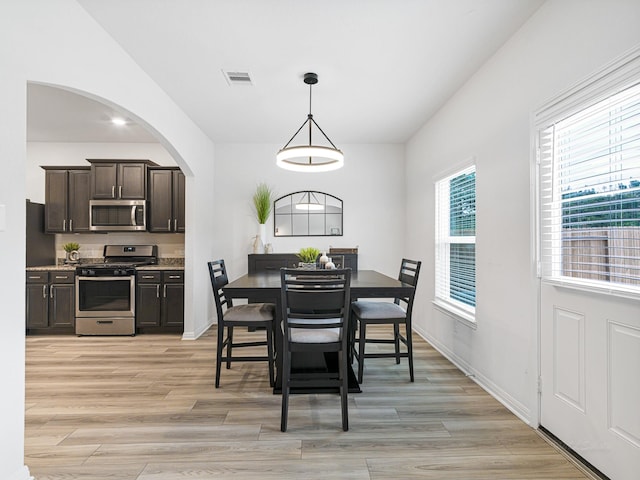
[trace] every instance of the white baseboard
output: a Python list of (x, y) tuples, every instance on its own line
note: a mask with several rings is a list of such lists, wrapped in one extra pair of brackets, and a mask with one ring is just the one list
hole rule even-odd
[(187, 332), (183, 333), (182, 340), (195, 340), (204, 334), (214, 323), (212, 322), (202, 327), (197, 331), (193, 332)]
[(531, 418), (531, 410), (497, 385), (490, 379), (481, 374), (463, 359), (458, 356), (443, 344), (423, 330), (414, 328), (414, 331), (418, 334), (467, 376), (503, 405), (519, 418), (525, 423), (533, 428), (537, 428), (537, 421)]
[(17, 471), (7, 477), (6, 476), (6, 480), (35, 480), (33, 476), (30, 475), (30, 473), (29, 468), (25, 465), (24, 465)]

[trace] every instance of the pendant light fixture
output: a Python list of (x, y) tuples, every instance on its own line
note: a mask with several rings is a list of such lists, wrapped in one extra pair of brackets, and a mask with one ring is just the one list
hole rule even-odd
[[(312, 85), (318, 83), (318, 76), (314, 73), (306, 73), (304, 76), (304, 83), (309, 85), (309, 113), (305, 121), (282, 149), (278, 153), (276, 157), (277, 165), (282, 168), (289, 170), (303, 172), (322, 172), (334, 170), (341, 168), (344, 164), (344, 154), (333, 143), (315, 121), (311, 112), (311, 93)], [(306, 125), (308, 125), (308, 145), (293, 146), (289, 147), (290, 144)], [(315, 126), (332, 147), (315, 145), (312, 142), (312, 127)]]
[(298, 210), (311, 211), (315, 211), (324, 210), (324, 206), (318, 199), (315, 193), (309, 191), (304, 193), (299, 202), (294, 206)]

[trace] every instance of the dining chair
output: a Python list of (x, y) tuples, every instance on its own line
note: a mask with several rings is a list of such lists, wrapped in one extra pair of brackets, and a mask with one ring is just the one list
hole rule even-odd
[[(421, 261), (402, 259), (400, 270), (398, 278), (401, 282), (409, 284), (413, 286), (411, 294), (405, 297), (394, 298), (393, 302), (387, 301), (383, 302), (360, 300), (355, 301), (351, 304), (353, 329), (358, 331), (358, 336), (353, 343), (353, 354), (358, 362), (358, 371), (357, 376), (359, 384), (363, 382), (364, 358), (385, 358), (394, 357), (398, 365), (401, 358), (407, 358), (409, 365), (410, 381), (414, 382), (413, 354), (412, 341), (412, 309), (421, 265)], [(366, 338), (366, 327), (370, 324), (382, 325), (393, 324), (393, 339), (387, 338)], [(385, 352), (365, 353), (365, 343), (394, 344), (394, 352)], [(404, 337), (400, 332), (400, 324), (405, 324), (406, 330)], [(400, 342), (406, 345), (406, 352), (400, 352)], [(354, 348), (357, 343), (358, 349)]]
[[(226, 369), (230, 368), (232, 362), (255, 362), (264, 361), (268, 363), (270, 385), (274, 387), (274, 362), (273, 325), (275, 317), (275, 304), (269, 303), (254, 303), (234, 305), (232, 299), (225, 297), (223, 287), (229, 283), (225, 263), (223, 259), (208, 262), (209, 270), (218, 319), (217, 330), (217, 346), (215, 388), (219, 388), (221, 368), (222, 362), (226, 362)], [(233, 342), (234, 327), (264, 327), (266, 334), (266, 341)], [(233, 356), (233, 348), (255, 347), (256, 346), (267, 346), (267, 356)], [(222, 353), (226, 346), (226, 356)]]
[[(351, 269), (323, 270), (303, 270), (282, 268), (281, 273), (282, 328), (283, 333), (282, 370), (282, 398), (281, 431), (286, 432), (287, 428), (289, 398), (292, 388), (302, 388), (311, 384), (328, 388), (339, 389), (341, 399), (342, 427), (344, 431), (348, 431), (348, 340)], [(338, 357), (338, 371), (326, 365), (311, 372), (301, 373), (292, 368), (292, 354), (309, 356), (315, 354), (324, 361), (328, 354), (336, 353)]]

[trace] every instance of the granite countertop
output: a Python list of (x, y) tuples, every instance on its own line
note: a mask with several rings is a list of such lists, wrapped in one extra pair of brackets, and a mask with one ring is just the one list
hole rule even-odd
[(66, 265), (50, 265), (38, 266), (26, 267), (26, 271), (75, 271), (77, 265)]
[(136, 267), (136, 270), (140, 271), (147, 270), (176, 270), (180, 271), (180, 270), (184, 271), (184, 266), (182, 265), (174, 265), (161, 264), (157, 265), (148, 265), (140, 266)]
[[(158, 265), (149, 265), (136, 267), (137, 270), (184, 270), (184, 258), (158, 258)], [(89, 263), (96, 263), (102, 261), (102, 259), (86, 259), (86, 261), (75, 264), (68, 264), (60, 263), (56, 265), (49, 265), (26, 267), (26, 271), (75, 271), (76, 267)]]

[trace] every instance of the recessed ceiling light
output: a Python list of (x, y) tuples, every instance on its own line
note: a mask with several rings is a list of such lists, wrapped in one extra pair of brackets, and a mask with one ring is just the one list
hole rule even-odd
[(123, 126), (127, 124), (127, 121), (124, 119), (120, 117), (115, 117), (111, 119), (111, 120), (113, 124), (119, 126)]

